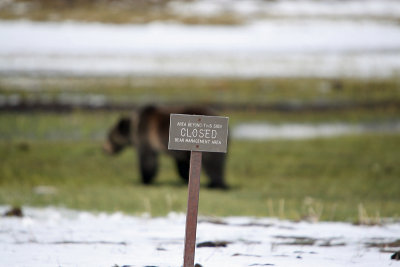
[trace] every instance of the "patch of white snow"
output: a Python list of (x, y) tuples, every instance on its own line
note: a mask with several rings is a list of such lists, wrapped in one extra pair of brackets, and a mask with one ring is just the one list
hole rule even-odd
[[(0, 217), (0, 257), (2, 266), (52, 267), (57, 266), (121, 266), (125, 265), (138, 266), (182, 266), (185, 219), (183, 214), (171, 214), (166, 217), (156, 218), (127, 216), (121, 213), (107, 214), (103, 213), (97, 214), (54, 208), (34, 208), (24, 207), (25, 218)], [(197, 242), (212, 241), (228, 241), (227, 247), (207, 248), (196, 248), (196, 262), (208, 267), (219, 266), (261, 266), (268, 264), (275, 266), (375, 266), (394, 266), (389, 253), (381, 252), (379, 248), (370, 246), (370, 243), (392, 242), (397, 238), (400, 230), (400, 224), (396, 223), (379, 226), (357, 226), (345, 223), (310, 223), (302, 222), (298, 223), (268, 218), (230, 217), (219, 219), (224, 223), (215, 224), (202, 219), (198, 225)], [(7, 207), (1, 206), (0, 213), (4, 213)]]

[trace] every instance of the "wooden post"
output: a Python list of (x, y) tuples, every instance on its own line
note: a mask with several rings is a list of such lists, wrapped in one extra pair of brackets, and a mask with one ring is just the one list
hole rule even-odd
[(188, 190), (188, 200), (185, 235), (184, 262), (184, 267), (194, 267), (195, 250), (196, 240), (197, 221), (199, 197), (200, 180), (202, 152), (214, 152), (227, 153), (228, 121), (227, 117), (197, 115), (179, 114), (170, 114), (170, 123), (168, 149), (175, 150), (191, 151)]
[(188, 201), (186, 221), (185, 239), (184, 260), (184, 267), (193, 267), (194, 265), (195, 252), (196, 238), (197, 222), (198, 208), (199, 198), (200, 180), (201, 166), (202, 156), (202, 152), (196, 151), (191, 151), (190, 166), (189, 178), (188, 189)]

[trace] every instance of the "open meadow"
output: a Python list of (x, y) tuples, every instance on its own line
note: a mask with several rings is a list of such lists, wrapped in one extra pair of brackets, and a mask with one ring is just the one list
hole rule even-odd
[[(118, 89), (122, 79), (101, 79), (97, 87), (94, 80), (76, 78), (72, 81), (73, 85), (83, 89), (79, 91), (56, 88), (45, 79), (34, 81), (41, 84), (40, 93), (33, 91), (23, 91), (20, 102), (30, 101), (37, 104), (43, 95), (56, 101), (66, 92), (77, 95), (84, 99), (94, 94), (101, 94), (117, 108), (125, 105), (140, 106), (140, 99), (149, 99), (156, 94), (159, 102), (170, 105), (176, 102), (215, 106), (221, 115), (229, 116), (232, 137), (230, 143), (227, 167), (227, 181), (232, 188), (227, 191), (210, 190), (204, 187), (201, 191), (200, 213), (205, 215), (226, 216), (230, 215), (267, 216), (296, 220), (328, 220), (367, 223), (379, 223), (382, 218), (399, 218), (398, 206), (400, 193), (399, 166), (400, 138), (396, 128), (382, 132), (366, 132), (300, 139), (292, 138), (277, 138), (257, 140), (235, 137), (234, 133), (237, 126), (250, 123), (280, 125), (292, 124), (309, 125), (344, 123), (349, 125), (386, 123), (390, 125), (398, 122), (399, 114), (397, 80), (365, 81), (334, 80), (345, 88), (322, 93), (314, 92), (317, 83), (329, 84), (334, 81), (319, 79), (260, 80), (186, 79), (156, 79), (141, 91), (133, 85)], [(9, 205), (55, 205), (78, 209), (116, 211), (120, 210), (133, 214), (149, 213), (154, 216), (165, 215), (172, 211), (185, 212), (187, 186), (179, 179), (171, 159), (163, 157), (157, 181), (151, 186), (140, 185), (137, 156), (133, 149), (128, 149), (119, 156), (111, 157), (102, 152), (101, 147), (109, 129), (122, 114), (131, 114), (129, 109), (107, 111), (100, 107), (80, 110), (78, 104), (71, 102), (71, 110), (35, 111), (24, 112), (12, 111), (3, 111), (0, 120), (1, 157), (0, 180), (0, 202)], [(272, 104), (297, 97), (297, 109), (280, 109)], [(335, 106), (325, 109), (317, 109), (312, 105), (317, 99), (329, 107), (329, 103), (350, 103), (354, 106)], [(19, 92), (20, 88), (3, 86), (2, 91), (11, 96)], [(163, 89), (160, 83), (170, 86), (176, 85), (177, 91)], [(210, 89), (212, 84), (225, 85), (224, 89)], [(273, 86), (277, 89), (270, 92), (261, 89)], [(104, 84), (117, 89), (107, 91)], [(215, 101), (212, 94), (219, 94)], [(204, 175), (202, 183), (207, 183)]]
[[(346, 90), (328, 94), (318, 106), (306, 90), (295, 88), (303, 82), (292, 80), (295, 89), (291, 91), (278, 88), (273, 94), (271, 102), (256, 99), (252, 93), (244, 93), (239, 103), (229, 96), (232, 90), (221, 91), (217, 102), (194, 98), (190, 102), (190, 94), (197, 95), (202, 85), (191, 85), (194, 89), (167, 93), (157, 86), (147, 88), (151, 94), (127, 86), (121, 95), (132, 94), (136, 96), (122, 102), (117, 89), (106, 96), (113, 104), (111, 110), (87, 104), (98, 87), (84, 86), (87, 81), (77, 79), (84, 90), (75, 93), (87, 100), (75, 103), (75, 95), (65, 96), (60, 88), (47, 89), (39, 79), (45, 93), (27, 92), (14, 88), (2, 89), (8, 101), (19, 94), (21, 110), (6, 107), (0, 117), (0, 211), (4, 214), (11, 206), (22, 207), (23, 218), (1, 218), (0, 223), (2, 241), (0, 245), (2, 262), (8, 266), (76, 266), (78, 261), (80, 266), (181, 266), (184, 226), (188, 187), (179, 179), (172, 160), (163, 155), (158, 177), (153, 185), (145, 186), (140, 183), (137, 156), (132, 148), (115, 157), (107, 156), (101, 149), (109, 128), (121, 115), (131, 113), (129, 106), (138, 107), (137, 99), (150, 99), (154, 92), (168, 105), (182, 94), (187, 103), (216, 106), (222, 115), (229, 116), (231, 135), (226, 173), (229, 190), (212, 190), (205, 187), (207, 177), (202, 176), (201, 182), (196, 261), (201, 266), (378, 266), (392, 266), (399, 245), (398, 232), (400, 193), (400, 138), (398, 126), (399, 111), (397, 87), (381, 86), (388, 89), (367, 94), (374, 82), (363, 82), (364, 88), (347, 85)], [(334, 126), (338, 124), (347, 126), (366, 125), (362, 131), (338, 133), (331, 135), (302, 135), (295, 126), (311, 126), (326, 125)], [(263, 136), (255, 138), (238, 135), (241, 126), (266, 125), (276, 130), (281, 126), (290, 126), (289, 130), (271, 137)], [(43, 105), (42, 97), (56, 101), (63, 100), (61, 109)], [(298, 98), (296, 105), (281, 105), (286, 96), (284, 92)], [(337, 103), (337, 98), (353, 105), (339, 106), (328, 103)], [(248, 84), (251, 89), (255, 81), (240, 81), (231, 84)], [(210, 82), (204, 79), (204, 93), (212, 94), (207, 89)], [(396, 79), (389, 81), (377, 81), (378, 85), (396, 83)], [(264, 80), (256, 82), (261, 86), (275, 81)], [(309, 79), (311, 83), (319, 83), (319, 79)], [(35, 104), (43, 110), (34, 110)], [(390, 125), (382, 129), (378, 125)], [(359, 103), (358, 95), (364, 96)]]
[(201, 181), (196, 256), (197, 267), (246, 266), (357, 266), (361, 267), (394, 266), (400, 258), (400, 2), (396, 0), (275, 0), (177, 0), (159, 1), (125, 0), (0, 0), (0, 265), (13, 267), (96, 266), (116, 267), (151, 266), (181, 266), (188, 190), (178, 173), (171, 157), (161, 156), (157, 179), (150, 185), (141, 184), (138, 156), (134, 148), (127, 148), (118, 156), (107, 155), (102, 148), (110, 129), (121, 116), (130, 116), (136, 110), (146, 105), (207, 107), (229, 118), (229, 143), (226, 167), (227, 190), (207, 188), (208, 177), (202, 173)]

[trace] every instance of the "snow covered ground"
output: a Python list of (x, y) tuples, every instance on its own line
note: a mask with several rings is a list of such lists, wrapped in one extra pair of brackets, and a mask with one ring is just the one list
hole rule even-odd
[[(400, 28), (398, 22), (400, 15), (400, 2), (387, 0), (349, 1), (238, 1), (224, 0), (218, 1), (201, 0), (192, 2), (172, 2), (169, 8), (174, 12), (186, 14), (191, 12), (209, 15), (228, 11), (238, 15), (250, 17), (244, 24), (228, 26), (216, 25), (186, 25), (170, 22), (159, 22), (146, 24), (118, 25), (96, 23), (60, 22), (0, 21), (0, 73), (46, 73), (88, 75), (170, 75), (193, 76), (231, 76), (254, 77), (285, 76), (311, 76), (328, 77), (347, 76), (370, 77), (383, 77), (400, 74)], [(272, 14), (278, 17), (266, 17), (264, 13)]]
[[(0, 217), (0, 265), (10, 267), (97, 266), (182, 266), (185, 218), (183, 214), (171, 214), (163, 218), (133, 217), (118, 213), (110, 214), (81, 212), (57, 208), (33, 208), (25, 207), (24, 212), (26, 216), (22, 218)], [(399, 247), (384, 247), (385, 243), (394, 242), (400, 238), (400, 223), (394, 223), (381, 226), (357, 226), (345, 223), (324, 223), (293, 222), (268, 218), (230, 217), (232, 218), (199, 218), (197, 244), (208, 241), (224, 243), (226, 247), (204, 247), (196, 249), (196, 262), (204, 266), (308, 266), (360, 266), (364, 267), (389, 266), (398, 266), (400, 262), (391, 260), (392, 251), (399, 250)], [(0, 206), (0, 213), (4, 214), (6, 207)]]
[(232, 137), (236, 139), (264, 140), (281, 139), (304, 139), (339, 136), (344, 135), (353, 135), (369, 133), (400, 133), (400, 121), (394, 121), (390, 122), (385, 122), (369, 124), (356, 124), (334, 123), (309, 124), (305, 123), (289, 123), (281, 124), (259, 123), (246, 123), (235, 126), (232, 130)]
[(244, 17), (248, 20), (258, 19), (261, 17), (271, 16), (288, 17), (311, 16), (360, 17), (373, 17), (396, 18), (400, 17), (400, 3), (396, 0), (330, 0), (326, 1), (322, 0), (318, 1), (312, 0), (283, 0), (275, 1), (253, 0), (241, 0), (237, 1), (227, 0), (206, 0), (184, 1), (177, 0), (169, 2), (168, 7), (172, 13), (179, 15), (217, 16), (226, 13), (234, 14)]

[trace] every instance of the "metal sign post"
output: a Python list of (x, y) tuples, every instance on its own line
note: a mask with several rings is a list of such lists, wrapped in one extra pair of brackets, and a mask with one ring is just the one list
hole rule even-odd
[(227, 149), (228, 121), (227, 117), (210, 116), (175, 114), (171, 114), (170, 121), (169, 142), (168, 149), (177, 150), (187, 150), (191, 151), (188, 191), (188, 199), (185, 236), (184, 261), (184, 267), (194, 267), (195, 250), (197, 223), (201, 167), (202, 157), (202, 151), (207, 152), (219, 152), (226, 153)]

